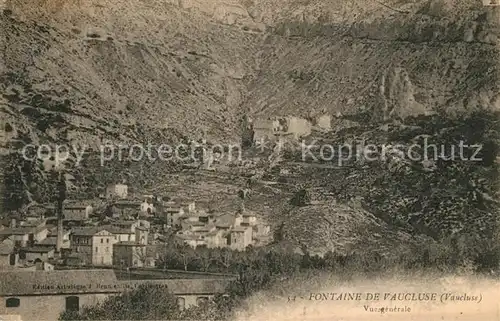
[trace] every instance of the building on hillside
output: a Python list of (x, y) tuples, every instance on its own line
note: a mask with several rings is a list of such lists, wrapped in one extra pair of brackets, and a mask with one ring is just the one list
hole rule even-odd
[(19, 228), (42, 228), (47, 226), (46, 221), (48, 220), (44, 219), (35, 219), (33, 220), (21, 220), (17, 226)]
[(5, 238), (7, 239), (3, 239), (0, 243), (0, 270), (5, 268), (8, 267), (14, 267), (18, 265), (19, 257), (18, 253), (15, 252), (15, 250), (14, 241), (9, 238)]
[(7, 238), (11, 239), (14, 243), (15, 246), (19, 247), (23, 247), (28, 246), (28, 242), (29, 242), (31, 238), (31, 242), (33, 243), (33, 237), (30, 237), (30, 233), (27, 229), (15, 228), (5, 228), (1, 230), (0, 231), (0, 237), (3, 238)]
[(113, 243), (122, 242), (135, 242), (135, 229), (134, 227), (134, 232), (130, 229), (118, 227), (113, 225), (107, 225), (102, 227), (113, 234)]
[(191, 226), (190, 231), (192, 234), (197, 235), (203, 236), (208, 233), (215, 231), (216, 231), (216, 227), (214, 224), (210, 224), (206, 225), (204, 223), (198, 222), (193, 222)]
[(311, 133), (312, 125), (307, 119), (293, 116), (286, 116), (284, 117), (276, 117), (265, 119), (258, 119), (254, 121), (252, 125), (254, 142), (260, 142), (263, 140), (267, 140), (274, 141), (278, 140), (282, 137), (290, 137), (296, 140)]
[(240, 227), (235, 227), (231, 228), (231, 229), (227, 235), (227, 246), (234, 250), (240, 251), (244, 251), (248, 246), (252, 244), (252, 228), (250, 227), (238, 226)]
[[(56, 237), (58, 234), (58, 229), (57, 225), (47, 225), (48, 229), (48, 233), (47, 238), (49, 238)], [(70, 240), (71, 228), (63, 228), (62, 234), (63, 238), (63, 241), (68, 241)]]
[(142, 215), (144, 215), (148, 217), (153, 216), (156, 210), (154, 205), (152, 201), (148, 200), (146, 200), (142, 202), (140, 206), (140, 211)]
[(53, 212), (51, 212), (49, 207), (48, 209), (46, 205), (38, 204), (36, 204), (31, 206), (26, 210), (24, 218), (28, 221), (38, 220), (42, 220), (49, 216), (53, 215)]
[[(114, 243), (121, 242), (133, 242), (140, 241), (141, 235), (146, 234), (146, 240), (147, 238), (147, 234), (149, 230), (150, 226), (150, 222), (143, 220), (134, 220), (128, 221), (122, 220), (124, 221), (119, 221), (113, 222), (109, 225), (104, 226), (102, 227), (114, 235)], [(139, 239), (137, 237), (139, 231)]]
[(123, 218), (132, 217), (137, 218), (141, 213), (143, 209), (147, 209), (141, 201), (133, 200), (118, 200), (113, 202), (108, 210), (111, 214), (112, 217), (117, 218)]
[(270, 226), (265, 224), (259, 223), (253, 226), (252, 225), (253, 233), (254, 237), (265, 237), (269, 235), (270, 235)]
[(251, 226), (253, 226), (257, 224), (257, 217), (255, 213), (254, 212), (246, 211), (241, 214), (241, 221), (240, 225)]
[(80, 228), (72, 230), (70, 239), (72, 256), (79, 258), (83, 265), (112, 265), (113, 261), (113, 251), (114, 235), (101, 227), (92, 227), (88, 228)]
[(326, 130), (331, 130), (331, 116), (328, 114), (323, 114), (321, 115), (316, 117), (315, 121), (315, 125), (320, 128)]
[(147, 258), (147, 245), (134, 242), (118, 242), (113, 245), (113, 263), (115, 266), (130, 267), (137, 267), (154, 266), (154, 258)]
[(144, 245), (148, 244), (149, 236), (149, 231), (146, 227), (140, 226), (138, 226), (135, 231), (136, 237), (136, 242), (140, 244), (144, 244)]
[(281, 118), (279, 122), (284, 124), (281, 128), (281, 131), (286, 134), (292, 134), (295, 139), (298, 139), (302, 137), (310, 134), (312, 127), (310, 122), (306, 119), (293, 116), (288, 116), (290, 117)]
[[(57, 235), (50, 235), (45, 239), (35, 245), (42, 247), (54, 248), (54, 250), (57, 246)], [(64, 249), (70, 249), (69, 231), (64, 231), (62, 245), (61, 243), (61, 248)]]
[(5, 237), (11, 238), (14, 242), (15, 246), (20, 247), (25, 247), (40, 242), (46, 238), (48, 233), (48, 228), (43, 224), (37, 226), (23, 227), (5, 228), (2, 230), (0, 230), (0, 238)]
[(140, 222), (137, 220), (119, 220), (117, 221), (111, 222), (111, 225), (118, 228), (125, 229), (134, 233), (135, 233), (135, 228), (140, 225)]
[(93, 211), (93, 208), (89, 201), (68, 201), (63, 204), (63, 218), (67, 220), (74, 220), (83, 221), (88, 220)]
[(114, 226), (121, 228), (126, 229), (134, 233), (135, 233), (135, 229), (138, 227), (143, 227), (147, 229), (151, 228), (150, 227), (150, 222), (145, 220), (117, 220), (119, 221), (112, 222), (111, 225)]
[(215, 229), (214, 230), (207, 232), (204, 236), (205, 241), (208, 248), (217, 248), (226, 247), (227, 245), (227, 238), (226, 236), (227, 232), (221, 230)]
[(196, 203), (193, 201), (183, 200), (185, 201), (178, 201), (179, 206), (183, 208), (188, 214), (190, 213), (194, 213), (196, 210)]
[(136, 227), (136, 241), (126, 241), (118, 242), (113, 245), (113, 263), (115, 266), (138, 267), (143, 267), (147, 266), (151, 267), (155, 267), (155, 259), (154, 255), (150, 255), (152, 251), (148, 251), (148, 230), (143, 227)]
[(242, 213), (238, 212), (234, 215), (234, 218), (232, 227), (240, 227), (243, 222), (243, 217)]
[(217, 217), (214, 219), (214, 223), (217, 229), (219, 230), (228, 231), (233, 227), (240, 226), (243, 220), (242, 216), (238, 213), (235, 214), (231, 213), (227, 213)]
[(55, 270), (54, 265), (50, 264), (51, 263), (37, 261), (35, 265), (35, 270), (40, 271), (53, 271)]
[(207, 244), (206, 239), (205, 241), (204, 237), (187, 232), (179, 231), (175, 236), (176, 241), (182, 244), (182, 243), (192, 247), (193, 248), (195, 248), (199, 246), (206, 246)]
[(111, 184), (107, 186), (106, 191), (106, 195), (107, 199), (126, 199), (128, 196), (128, 186), (124, 184)]
[(166, 218), (166, 224), (170, 226), (176, 226), (180, 224), (180, 218), (184, 216), (185, 213), (183, 208), (179, 206), (173, 206), (169, 207), (164, 208), (164, 214)]
[(193, 201), (165, 201), (167, 202), (162, 202), (162, 206), (163, 210), (159, 215), (163, 216), (167, 225), (172, 226), (179, 226), (181, 218), (192, 215), (196, 215), (196, 203)]
[(215, 220), (215, 217), (213, 213), (201, 212), (198, 215), (198, 221), (203, 223), (206, 224), (213, 224)]
[(196, 274), (181, 272), (176, 273), (175, 278), (169, 275), (143, 274), (133, 274), (133, 272), (123, 272), (110, 269), (96, 270), (82, 269), (78, 270), (28, 271), (23, 272), (15, 271), (0, 271), (0, 298), (2, 302), (0, 306), (0, 315), (18, 316), (23, 320), (57, 320), (60, 314), (65, 311), (78, 311), (84, 306), (96, 304), (103, 301), (107, 297), (119, 294), (128, 289), (133, 289), (142, 284), (147, 284), (157, 287), (166, 287), (176, 296), (181, 309), (196, 305), (200, 301), (208, 300), (216, 295), (225, 293), (227, 288), (237, 277), (232, 275), (226, 275)]
[(254, 230), (262, 233), (262, 235), (256, 235), (255, 239), (258, 240), (255, 244), (263, 244), (260, 239), (267, 240), (262, 224), (255, 213), (251, 211), (244, 210), (233, 213), (229, 213), (214, 217), (212, 213), (207, 213), (203, 211), (199, 211), (189, 215), (183, 215), (180, 219), (180, 230), (176, 234), (177, 240), (193, 247), (204, 245), (210, 248), (225, 247), (229, 247), (236, 250), (245, 250), (247, 246), (254, 244)]
[(229, 231), (230, 229), (233, 225), (233, 223), (226, 220), (222, 220), (219, 218), (216, 219), (215, 225), (217, 230), (225, 231)]
[(258, 119), (252, 122), (253, 138), (254, 142), (259, 142), (263, 140), (270, 140), (272, 141), (276, 139), (280, 124), (278, 120), (269, 118), (267, 119)]
[(55, 250), (55, 246), (54, 248), (43, 246), (32, 246), (30, 247), (21, 248), (19, 252), (19, 259), (21, 262), (32, 263), (36, 263), (37, 261), (42, 262), (46, 262), (54, 258)]
[[(74, 220), (70, 219), (63, 219), (63, 227), (68, 229), (72, 227), (79, 226), (83, 226), (85, 225), (87, 221), (85, 220), (78, 219)], [(47, 225), (52, 226), (57, 226), (59, 220), (57, 216), (52, 216), (46, 218)]]

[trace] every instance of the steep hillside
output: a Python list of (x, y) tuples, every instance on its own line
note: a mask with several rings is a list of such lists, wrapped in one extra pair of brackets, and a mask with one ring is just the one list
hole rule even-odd
[(384, 255), (388, 255), (395, 250), (395, 244), (399, 245), (397, 253), (410, 253), (415, 250), (412, 246), (416, 243), (425, 241), (416, 239), (409, 234), (391, 228), (385, 223), (366, 211), (350, 207), (330, 201), (322, 204), (312, 205), (297, 208), (291, 211), (290, 215), (284, 222), (283, 228), (284, 238), (298, 245), (304, 245), (306, 249), (312, 253), (323, 255), (329, 251), (343, 254), (362, 251), (376, 252)]
[(0, 71), (1, 86), (3, 94), (2, 113), (14, 131), (27, 132), (33, 139), (44, 137), (56, 140), (90, 141), (97, 144), (100, 138), (141, 141), (162, 134), (166, 135), (228, 139), (234, 137), (238, 122), (238, 107), (246, 93), (245, 81), (252, 78), (253, 60), (259, 37), (259, 32), (248, 32), (227, 24), (224, 12), (211, 16), (199, 10), (191, 10), (187, 7), (160, 1), (146, 3), (139, 1), (124, 3), (117, 1), (88, 2), (40, 1), (36, 4), (30, 1), (9, 1), (0, 22), (3, 59)]
[(0, 20), (3, 59), (0, 63), (2, 117), (9, 123), (9, 139), (22, 132), (35, 141), (40, 138), (98, 143), (103, 138), (118, 140), (152, 140), (183, 136), (219, 140), (238, 140), (240, 118), (245, 113), (261, 115), (284, 114), (313, 115), (320, 112), (343, 113), (371, 112), (375, 119), (381, 120), (441, 110), (454, 114), (485, 107), (498, 108), (497, 67), (498, 8), (484, 8), (479, 1), (431, 0), (350, 1), (340, 0), (320, 1), (279, 0), (203, 1), (187, 0), (119, 2), (115, 0), (87, 2), (8, 0)]
[[(306, 116), (324, 111), (332, 113), (353, 114), (367, 111), (373, 114), (374, 120), (383, 120), (439, 111), (454, 115), (483, 108), (497, 109), (500, 105), (498, 93), (498, 39), (499, 7), (483, 7), (480, 1), (437, 0), (429, 1), (374, 1), (333, 1), (298, 1), (292, 5), (274, 2), (274, 16), (262, 16), (262, 20), (272, 24), (272, 33), (265, 40), (261, 56), (262, 63), (259, 76), (251, 85), (250, 96), (245, 106), (256, 114), (299, 114)], [(263, 1), (254, 7), (265, 6)]]
[[(69, 142), (97, 146), (104, 140), (141, 143), (168, 143), (173, 140), (204, 139), (217, 142), (240, 141), (240, 121), (245, 116), (295, 115), (310, 116), (325, 112), (340, 116), (334, 126), (335, 143), (354, 142), (358, 138), (409, 144), (417, 135), (433, 135), (438, 142), (455, 143), (467, 132), (472, 143), (483, 143), (489, 138), (488, 161), (481, 164), (435, 163), (437, 170), (422, 168), (422, 164), (357, 164), (337, 171), (312, 169), (298, 178), (327, 192), (341, 202), (357, 197), (364, 197), (366, 207), (377, 219), (362, 211), (348, 212), (352, 218), (343, 231), (322, 229), (317, 220), (310, 223), (310, 216), (318, 211), (325, 216), (337, 215), (334, 209), (322, 206), (293, 209), (287, 238), (320, 239), (330, 232), (345, 241), (362, 226), (372, 226), (375, 234), (389, 233), (393, 240), (402, 236), (388, 229), (397, 223), (402, 227), (414, 226), (413, 232), (440, 238), (468, 230), (474, 237), (494, 234), (497, 219), (495, 185), (497, 166), (493, 160), (498, 155), (497, 114), (488, 112), (499, 110), (499, 7), (485, 7), (477, 0), (215, 0), (121, 1), (7, 0), (0, 16), (0, 42), (2, 53), (0, 61), (0, 117), (3, 122), (2, 141), (8, 145), (2, 152), (11, 152), (30, 142)], [(80, 167), (72, 173), (87, 195), (95, 195), (96, 183), (102, 184), (125, 177), (138, 189), (152, 189), (166, 181), (166, 166), (160, 163), (125, 163), (102, 166), (94, 158), (88, 167)], [(19, 155), (12, 154), (0, 161), (5, 164), (4, 209), (17, 210), (26, 202), (50, 200), (51, 185), (35, 164), (19, 161)], [(205, 195), (223, 190), (232, 195), (241, 187), (201, 183), (199, 191)], [(285, 206), (283, 199), (262, 191), (268, 207)], [(387, 248), (380, 237), (357, 239), (354, 248), (372, 242)], [(350, 121), (354, 129), (350, 133), (342, 124)], [(411, 117), (422, 114), (429, 116), (418, 121)], [(270, 213), (274, 222), (283, 213)], [(381, 122), (391, 123), (392, 127), (381, 127)], [(335, 176), (335, 183), (324, 179)]]

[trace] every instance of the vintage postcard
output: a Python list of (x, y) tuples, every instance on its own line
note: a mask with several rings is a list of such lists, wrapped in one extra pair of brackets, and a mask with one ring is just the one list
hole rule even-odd
[(0, 321), (138, 320), (287, 321), (441, 321), (500, 321), (500, 0), (0, 0)]

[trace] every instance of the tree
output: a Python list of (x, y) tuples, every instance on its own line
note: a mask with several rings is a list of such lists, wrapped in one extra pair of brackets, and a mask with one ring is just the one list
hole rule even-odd
[(290, 202), (291, 205), (298, 206), (305, 206), (309, 204), (311, 200), (310, 195), (310, 193), (305, 189), (300, 189), (299, 191), (295, 193)]
[(176, 245), (177, 255), (185, 271), (188, 271), (188, 268), (190, 264), (196, 260), (196, 255), (195, 251), (191, 246), (184, 244), (180, 245)]
[(214, 261), (215, 259), (213, 255), (213, 251), (205, 247), (198, 247), (195, 252), (197, 259), (201, 266), (201, 268), (203, 272), (207, 272)]
[(218, 251), (217, 254), (217, 262), (223, 266), (226, 272), (228, 271), (230, 267), (233, 260), (233, 251), (227, 248), (223, 248)]
[(84, 306), (81, 312), (64, 312), (60, 315), (59, 320), (161, 320), (159, 319), (169, 320), (176, 319), (179, 313), (176, 297), (166, 288), (157, 286), (151, 283), (146, 283), (141, 285), (136, 289), (125, 292), (117, 296), (109, 297), (101, 303), (91, 306)]
[(224, 295), (218, 294), (212, 299), (198, 306), (193, 306), (185, 310), (180, 312), (179, 317), (180, 320), (191, 320), (196, 321), (200, 320), (215, 321), (230, 320), (234, 309), (239, 303), (234, 296), (228, 295)]

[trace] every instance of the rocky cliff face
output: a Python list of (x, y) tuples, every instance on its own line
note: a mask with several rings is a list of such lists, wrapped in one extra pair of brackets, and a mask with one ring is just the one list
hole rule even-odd
[(255, 0), (209, 1), (185, 0), (120, 2), (113, 0), (95, 2), (46, 0), (42, 1), (8, 0), (0, 20), (3, 58), (0, 62), (2, 118), (9, 124), (4, 137), (91, 142), (96, 145), (104, 138), (123, 141), (164, 139), (181, 136), (222, 140), (237, 140), (243, 115), (301, 114), (307, 116), (323, 111), (347, 113), (369, 112), (377, 121), (439, 111), (455, 114), (482, 108), (498, 108), (498, 8), (483, 7), (479, 1), (438, 0), (424, 1), (349, 1), (341, 0), (319, 1), (287, 0), (273, 1)]
[(497, 43), (499, 15), (496, 7), (483, 7), (479, 1), (451, 1), (329, 1), (320, 3), (311, 1), (302, 6), (296, 3), (295, 10), (290, 10), (277, 17), (262, 19), (269, 22), (273, 21), (273, 33), (265, 40), (263, 48), (261, 74), (251, 86), (249, 98), (246, 103), (249, 108), (261, 113), (300, 113), (304, 115), (320, 111), (323, 107), (333, 113), (339, 112), (346, 114), (368, 111), (381, 120), (437, 111), (444, 111), (449, 114), (463, 113), (482, 108), (498, 109), (498, 50)]
[[(7, 146), (12, 150), (26, 143), (69, 142), (96, 146), (104, 140), (140, 143), (169, 143), (173, 140), (202, 138), (217, 142), (239, 141), (244, 117), (290, 115), (313, 117), (326, 112), (335, 115), (363, 116), (369, 123), (347, 117), (334, 120), (333, 139), (341, 144), (348, 138), (379, 138), (376, 142), (410, 143), (411, 138), (429, 134), (439, 142), (456, 142), (468, 133), (472, 143), (484, 143), (487, 138), (494, 143), (483, 153), (493, 160), (497, 156), (496, 116), (484, 117), (485, 112), (454, 122), (451, 118), (479, 111), (499, 109), (499, 7), (484, 7), (479, 0), (181, 0), (121, 1), (7, 0), (0, 16), (0, 42), (2, 54), (0, 61), (0, 114), (3, 142), (18, 142)], [(437, 170), (423, 173), (421, 168), (410, 163), (399, 167), (386, 164), (360, 165), (330, 173), (315, 169), (302, 176), (302, 180), (331, 193), (341, 201), (360, 195), (370, 200), (369, 210), (385, 220), (376, 219), (364, 211), (318, 206), (293, 209), (284, 230), (287, 238), (300, 244), (310, 239), (319, 240), (313, 247), (320, 247), (328, 239), (337, 242), (324, 251), (345, 243), (345, 251), (373, 242), (377, 245), (386, 237), (397, 242), (407, 236), (390, 231), (395, 222), (404, 226), (413, 224), (415, 233), (434, 234), (425, 231), (430, 227), (438, 231), (461, 231), (470, 224), (470, 233), (483, 240), (484, 231), (493, 233), (497, 210), (490, 204), (495, 198), (496, 165), (491, 161), (484, 164), (442, 164)], [(9, 156), (4, 167), (4, 208), (14, 210), (31, 201), (48, 201), (53, 186), (35, 165)], [(96, 186), (124, 176), (139, 188), (160, 183), (166, 170), (163, 164), (126, 163), (104, 167), (95, 162), (72, 173), (83, 189), (94, 195)], [(310, 214), (318, 212), (337, 223), (331, 230), (319, 220), (310, 223)], [(368, 225), (374, 228), (372, 238), (348, 240)], [(408, 115), (436, 114), (416, 123)], [(343, 211), (353, 219), (342, 224)], [(218, 194), (216, 186), (205, 193)], [(406, 127), (401, 120), (410, 119)], [(272, 206), (279, 207), (273, 198)]]
[(26, 133), (33, 139), (91, 141), (97, 145), (102, 137), (117, 140), (137, 140), (176, 136), (229, 138), (233, 136), (237, 125), (238, 108), (247, 92), (245, 82), (254, 75), (253, 57), (258, 46), (258, 36), (227, 24), (235, 21), (229, 10), (203, 7), (193, 9), (196, 3), (171, 3), (158, 1), (150, 3), (109, 1), (100, 3), (53, 1), (41, 1), (36, 5), (31, 2), (13, 1), (8, 3), (1, 20), (3, 52), (1, 71), (3, 97), (2, 112), (13, 130)]

